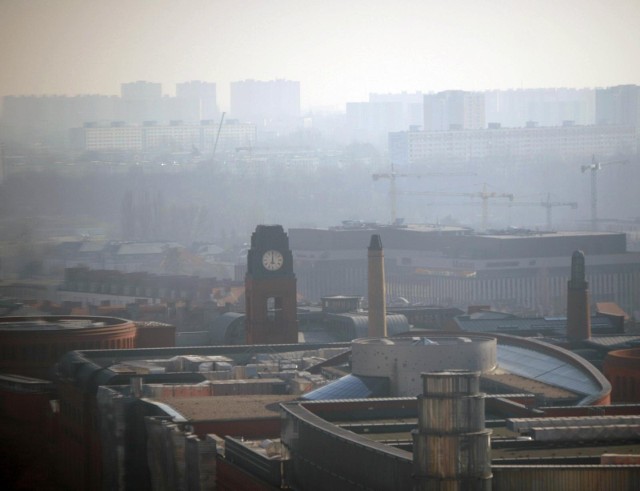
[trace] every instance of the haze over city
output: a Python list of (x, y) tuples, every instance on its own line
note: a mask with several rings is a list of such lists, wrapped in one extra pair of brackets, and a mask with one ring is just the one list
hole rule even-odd
[(0, 0), (0, 441), (0, 480), (4, 489), (91, 490), (410, 490), (624, 491), (640, 481), (640, 0)]
[(187, 80), (208, 80), (217, 82), (221, 109), (228, 108), (228, 82), (246, 79), (267, 80), (281, 78), (301, 81), (301, 108), (343, 108), (346, 101), (364, 101), (369, 93), (547, 87), (592, 87), (636, 83), (640, 82), (640, 45), (636, 34), (640, 19), (640, 3), (634, 0), (595, 1), (561, 0), (495, 2), (474, 0), (390, 2), (386, 1), (230, 0), (114, 0), (107, 2), (79, 0), (3, 0), (0, 4), (0, 95), (47, 94), (118, 94), (121, 83), (140, 79), (161, 83), (169, 95), (175, 83)]

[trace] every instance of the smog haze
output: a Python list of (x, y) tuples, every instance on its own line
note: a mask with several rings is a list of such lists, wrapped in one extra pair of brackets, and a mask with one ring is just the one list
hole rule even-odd
[(65, 0), (1, 0), (0, 5), (0, 95), (47, 94), (118, 94), (120, 83), (143, 79), (163, 84), (169, 94), (175, 83), (187, 80), (212, 80), (218, 84), (221, 109), (228, 106), (228, 83), (237, 80), (282, 78), (301, 81), (302, 107), (342, 107), (346, 101), (365, 100), (369, 93), (409, 91), (476, 90), (541, 87), (590, 87), (637, 83), (640, 79), (638, 28), (640, 21), (640, 3), (634, 0), (560, 0), (494, 2), (483, 0), (422, 1), (336, 0), (315, 1), (301, 0), (113, 0), (109, 1)]

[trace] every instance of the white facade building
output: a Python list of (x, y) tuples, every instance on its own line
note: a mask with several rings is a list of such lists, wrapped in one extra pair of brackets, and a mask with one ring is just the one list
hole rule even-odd
[[(88, 124), (83, 127), (73, 129), (72, 139), (75, 143), (76, 147), (82, 150), (119, 150), (142, 151), (161, 149), (176, 151), (190, 151), (194, 148), (203, 153), (212, 153), (218, 133), (219, 124), (171, 124), (167, 125), (149, 124), (135, 126), (113, 123), (108, 126)], [(222, 125), (218, 143), (218, 149), (226, 150), (255, 145), (256, 139), (256, 128), (254, 124), (248, 123), (229, 122)]]
[(637, 128), (630, 126), (580, 126), (569, 125), (557, 127), (503, 128), (487, 130), (416, 131), (389, 133), (390, 158), (396, 164), (419, 164), (432, 162), (439, 163), (445, 162), (458, 163), (496, 159), (507, 159), (511, 162), (552, 155), (569, 158), (596, 155), (603, 157), (621, 154), (626, 155), (638, 152), (638, 137)]
[(453, 90), (425, 95), (423, 104), (424, 114), (424, 131), (445, 131), (453, 129), (482, 129), (486, 127), (484, 94), (480, 92), (471, 92)]

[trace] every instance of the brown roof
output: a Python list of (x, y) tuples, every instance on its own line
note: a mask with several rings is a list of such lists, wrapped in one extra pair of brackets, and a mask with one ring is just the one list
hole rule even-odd
[(229, 420), (250, 419), (261, 419), (278, 417), (280, 413), (279, 403), (292, 401), (298, 396), (288, 395), (248, 395), (244, 396), (221, 396), (182, 398), (164, 397), (156, 400), (168, 405), (184, 416), (187, 420), (194, 421)]
[(598, 313), (613, 315), (620, 316), (624, 317), (625, 321), (629, 321), (629, 316), (620, 306), (613, 302), (596, 302), (596, 309)]

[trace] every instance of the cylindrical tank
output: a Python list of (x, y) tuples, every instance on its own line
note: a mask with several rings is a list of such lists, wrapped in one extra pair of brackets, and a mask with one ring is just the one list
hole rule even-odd
[(487, 491), (491, 489), (490, 430), (485, 430), (484, 409), (484, 394), (479, 393), (479, 383), (480, 371), (451, 370), (442, 372), (422, 373), (423, 394), (418, 397), (419, 418), (417, 429), (413, 430), (413, 462), (415, 480), (414, 491)]

